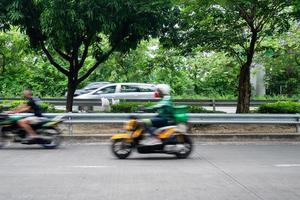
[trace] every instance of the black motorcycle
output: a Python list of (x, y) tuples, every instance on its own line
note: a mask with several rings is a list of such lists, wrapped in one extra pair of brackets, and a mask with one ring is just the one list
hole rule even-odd
[(18, 121), (26, 117), (27, 116), (21, 115), (14, 115), (0, 114), (0, 148), (2, 148), (9, 142), (19, 143), (27, 145), (32, 145), (37, 144), (47, 149), (51, 149), (55, 148), (59, 146), (61, 142), (61, 134), (58, 128), (58, 124), (63, 123), (62, 117), (51, 119), (46, 118), (42, 119), (40, 123), (31, 126), (40, 137), (30, 140), (26, 140), (26, 132), (21, 128), (17, 124)]

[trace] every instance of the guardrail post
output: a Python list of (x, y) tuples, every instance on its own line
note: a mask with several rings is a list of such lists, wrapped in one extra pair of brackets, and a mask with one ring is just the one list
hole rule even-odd
[(68, 118), (69, 123), (69, 127), (68, 130), (69, 128), (68, 132), (69, 130), (69, 135), (72, 136), (73, 134), (73, 124), (70, 122), (72, 122), (72, 118), (70, 115)]
[[(298, 115), (297, 119), (298, 123), (296, 126), (296, 132), (300, 134), (300, 118)], [(300, 102), (300, 99), (298, 99), (298, 102)]]
[(296, 126), (296, 132), (299, 133), (300, 133), (300, 117), (297, 117), (297, 120), (298, 122)]
[(216, 104), (215, 99), (212, 99), (213, 112), (214, 111), (216, 111)]

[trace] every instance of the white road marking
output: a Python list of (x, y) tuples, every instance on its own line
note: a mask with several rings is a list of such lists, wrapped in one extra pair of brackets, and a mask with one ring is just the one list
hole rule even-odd
[(77, 166), (71, 166), (74, 168), (108, 168), (113, 166), (96, 165), (79, 165)]
[(277, 164), (274, 166), (279, 167), (300, 167), (300, 164)]

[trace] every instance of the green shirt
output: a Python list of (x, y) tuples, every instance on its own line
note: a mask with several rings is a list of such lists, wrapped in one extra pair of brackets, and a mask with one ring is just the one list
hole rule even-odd
[(155, 111), (159, 113), (159, 117), (170, 120), (173, 120), (173, 113), (174, 115), (173, 109), (173, 105), (172, 100), (170, 96), (164, 96), (161, 101), (160, 101), (155, 105), (149, 108), (150, 109)]

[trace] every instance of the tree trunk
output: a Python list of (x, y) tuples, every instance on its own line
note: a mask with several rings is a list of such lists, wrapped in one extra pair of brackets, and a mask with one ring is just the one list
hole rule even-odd
[(77, 82), (76, 81), (72, 76), (69, 76), (68, 79), (68, 85), (67, 98), (66, 111), (68, 112), (72, 112), (73, 106), (74, 92), (75, 94), (76, 86)]
[(256, 29), (251, 29), (252, 33), (250, 45), (248, 50), (247, 51), (247, 59), (246, 63), (243, 64), (240, 70), (238, 91), (239, 91), (238, 97), (237, 108), (236, 113), (249, 113), (250, 109), (251, 88), (250, 77), (250, 70), (255, 52), (255, 46), (258, 38), (258, 34)]
[(250, 77), (250, 68), (251, 64), (246, 63), (241, 67), (239, 79), (239, 85), (238, 92), (239, 90), (238, 99), (237, 109), (236, 112), (239, 113), (248, 113), (250, 109), (251, 88)]
[[(194, 83), (194, 91), (197, 95), (200, 94), (200, 88), (197, 82), (195, 85)], [(193, 80), (198, 80), (196, 79), (195, 79)]]

